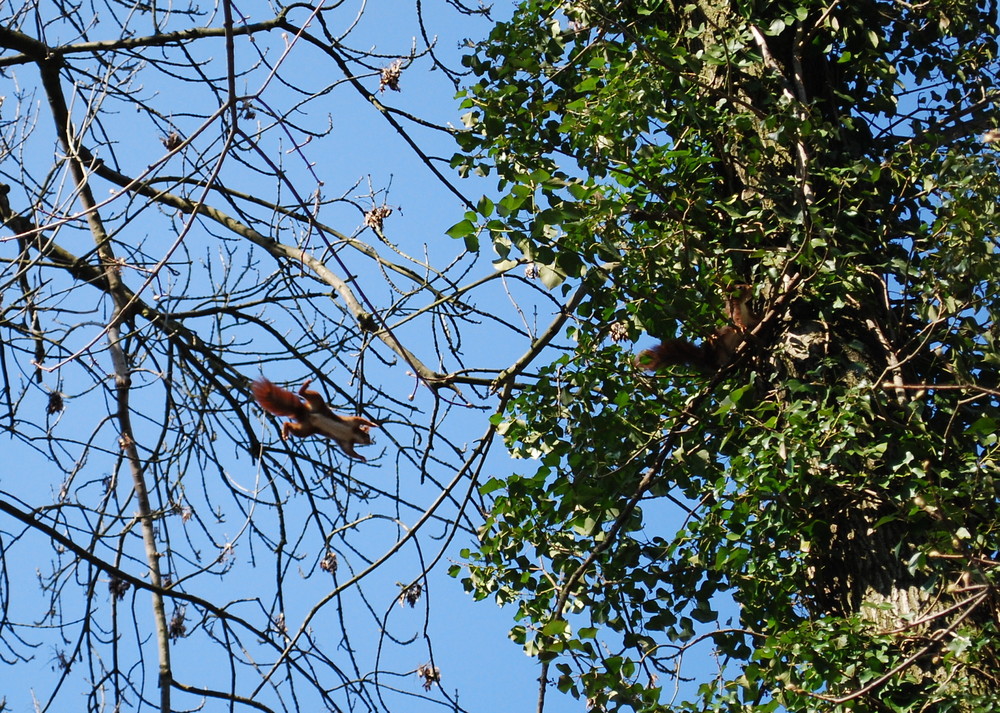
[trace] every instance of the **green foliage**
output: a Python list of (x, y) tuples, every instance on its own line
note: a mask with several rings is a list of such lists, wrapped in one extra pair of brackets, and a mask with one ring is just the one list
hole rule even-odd
[[(451, 230), (454, 237), (487, 236), (499, 260), (528, 259), (554, 288), (565, 280), (587, 288), (569, 333), (575, 349), (538, 368), (495, 419), (513, 454), (531, 461), (526, 473), (483, 486), (493, 508), (462, 576), (473, 595), (518, 605), (513, 639), (546, 664), (547, 681), (599, 709), (663, 710), (687, 650), (717, 651), (720, 671), (684, 706), (694, 710), (995, 710), (1000, 681), (995, 633), (998, 532), (996, 423), (1000, 420), (996, 275), (1000, 181), (996, 146), (978, 138), (996, 112), (996, 9), (976, 2), (800, 2), (682, 5), (654, 0), (566, 2), (526, 0), (466, 62), (478, 80), (463, 94), (467, 127), (455, 167), (497, 177), (498, 192)], [(750, 283), (769, 316), (739, 360), (715, 375), (682, 366), (650, 377), (631, 365), (640, 335), (699, 340), (725, 324), (722, 291), (734, 283)], [(722, 618), (736, 603), (738, 622)]]

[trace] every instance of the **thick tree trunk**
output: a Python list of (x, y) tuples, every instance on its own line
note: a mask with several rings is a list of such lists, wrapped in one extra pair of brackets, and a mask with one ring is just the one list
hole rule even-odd
[[(789, 380), (814, 381), (818, 372), (827, 374), (831, 398), (860, 385), (872, 385), (871, 431), (858, 437), (887, 445), (884, 459), (857, 459), (854, 472), (838, 472), (831, 478), (831, 464), (821, 460), (806, 466), (811, 495), (799, 516), (809, 533), (804, 603), (813, 617), (855, 618), (866, 625), (872, 637), (894, 636), (899, 672), (914, 681), (912, 698), (892, 702), (907, 705), (921, 702), (932, 688), (937, 694), (951, 689), (959, 700), (965, 693), (990, 694), (997, 677), (979, 667), (941, 667), (941, 652), (956, 643), (952, 630), (960, 624), (988, 623), (996, 611), (988, 591), (968, 568), (968, 558), (952, 555), (934, 563), (933, 572), (919, 564), (920, 552), (926, 552), (941, 535), (940, 518), (932, 507), (921, 510), (920, 495), (909, 491), (906, 478), (898, 487), (888, 464), (902, 459), (894, 444), (904, 444), (913, 391), (891, 388), (893, 384), (934, 383), (931, 374), (912, 372), (911, 366), (931, 363), (914, 358), (901, 367), (892, 345), (885, 340), (896, 322), (888, 309), (878, 305), (877, 297), (870, 296), (833, 324), (814, 318), (802, 303), (791, 308), (785, 331), (770, 359), (775, 375), (771, 393)], [(939, 467), (957, 472), (961, 465), (923, 462), (921, 468)], [(889, 484), (877, 490), (866, 484), (872, 481)], [(881, 700), (876, 687), (870, 700)]]

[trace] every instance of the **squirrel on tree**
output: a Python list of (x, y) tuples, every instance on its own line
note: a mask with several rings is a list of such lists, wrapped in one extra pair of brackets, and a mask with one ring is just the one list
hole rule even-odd
[(305, 437), (318, 434), (334, 440), (345, 454), (363, 461), (367, 460), (355, 451), (354, 445), (368, 445), (372, 442), (369, 429), (378, 425), (360, 416), (343, 416), (334, 413), (320, 394), (306, 387), (313, 381), (309, 379), (302, 384), (297, 395), (276, 385), (262, 377), (251, 384), (252, 391), (255, 399), (262, 408), (274, 415), (289, 417), (294, 420), (282, 424), (281, 437), (286, 441), (290, 434)]
[(732, 324), (718, 329), (704, 340), (702, 344), (696, 345), (684, 339), (673, 339), (665, 340), (653, 348), (642, 351), (635, 358), (634, 363), (636, 367), (652, 371), (668, 366), (684, 364), (698, 367), (707, 370), (716, 370), (726, 365), (732, 358), (736, 350), (743, 340), (745, 333), (750, 331), (760, 322), (760, 318), (750, 310), (748, 303), (752, 295), (752, 288), (745, 284), (739, 284), (732, 287), (726, 299), (726, 308)]

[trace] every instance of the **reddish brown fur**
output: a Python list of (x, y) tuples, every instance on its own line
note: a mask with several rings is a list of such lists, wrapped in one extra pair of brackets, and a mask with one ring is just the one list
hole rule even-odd
[(264, 377), (253, 382), (252, 389), (254, 397), (261, 407), (274, 415), (289, 417), (294, 420), (282, 424), (282, 440), (287, 439), (291, 435), (305, 437), (318, 434), (334, 440), (347, 455), (365, 461), (364, 457), (356, 452), (354, 445), (369, 445), (371, 441), (369, 429), (378, 425), (360, 416), (344, 416), (333, 413), (320, 393), (306, 389), (311, 380), (304, 382), (297, 395), (274, 384)]
[(667, 366), (684, 364), (708, 370), (718, 369), (727, 364), (744, 338), (744, 333), (753, 329), (760, 321), (758, 316), (751, 312), (748, 303), (753, 292), (749, 285), (735, 285), (726, 300), (727, 312), (732, 324), (718, 329), (700, 345), (695, 345), (683, 339), (667, 339), (651, 349), (640, 352), (634, 360), (635, 366), (646, 370), (654, 371)]
[(293, 393), (274, 384), (264, 377), (252, 383), (251, 388), (255, 399), (262, 408), (271, 413), (278, 416), (291, 417), (297, 420), (302, 420), (308, 417), (309, 409), (302, 399)]

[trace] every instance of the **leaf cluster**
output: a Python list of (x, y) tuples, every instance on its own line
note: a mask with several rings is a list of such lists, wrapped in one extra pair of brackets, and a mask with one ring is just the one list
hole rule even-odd
[[(733, 3), (725, 8), (696, 3), (527, 0), (465, 61), (478, 79), (463, 95), (467, 127), (455, 166), (497, 178), (497, 196), (466, 215), (454, 237), (487, 236), (500, 262), (518, 258), (547, 267), (548, 284), (582, 284), (586, 297), (573, 307), (572, 348), (541, 367), (495, 419), (513, 454), (535, 461), (527, 473), (488, 484), (492, 509), (464, 581), (477, 596), (518, 603), (514, 639), (557, 671), (552, 682), (598, 709), (660, 710), (689, 648), (714, 649), (720, 665), (691, 696), (691, 709), (884, 710), (990, 710), (999, 675), (994, 636), (998, 535), (994, 424), (999, 416), (996, 340), (1000, 304), (996, 284), (998, 165), (994, 145), (979, 139), (996, 107), (996, 10), (974, 2)], [(733, 364), (713, 375), (682, 366), (651, 377), (631, 366), (637, 340), (681, 337), (697, 342), (727, 324), (721, 295), (734, 283), (751, 283), (763, 322)]]

